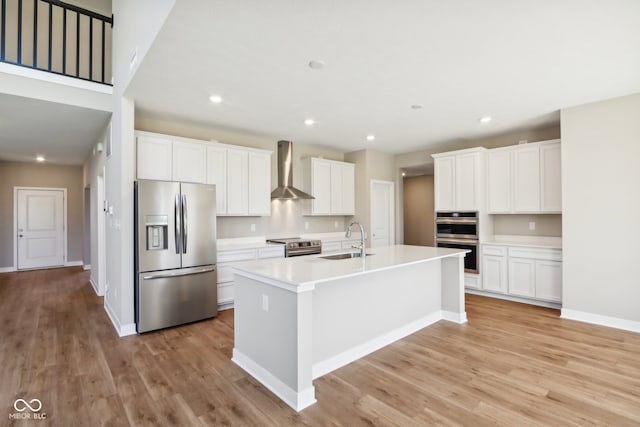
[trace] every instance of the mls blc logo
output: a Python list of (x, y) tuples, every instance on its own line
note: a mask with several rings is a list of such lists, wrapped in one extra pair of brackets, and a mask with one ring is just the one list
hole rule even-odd
[[(38, 399), (32, 399), (28, 401), (20, 398), (15, 400), (13, 406), (17, 413), (9, 414), (9, 419), (35, 419), (46, 420), (46, 413), (38, 413), (42, 408), (42, 402)], [(31, 412), (24, 412), (28, 410)]]

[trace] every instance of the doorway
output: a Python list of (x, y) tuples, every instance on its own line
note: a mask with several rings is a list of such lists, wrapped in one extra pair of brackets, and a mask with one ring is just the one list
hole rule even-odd
[(408, 245), (429, 246), (435, 246), (434, 215), (434, 179), (433, 175), (417, 175), (419, 176), (403, 177), (403, 213), (404, 235), (404, 243)]
[(394, 228), (394, 183), (390, 181), (371, 180), (371, 236), (371, 247), (389, 246), (395, 243)]
[(65, 266), (67, 241), (66, 212), (67, 190), (58, 188), (46, 188), (14, 187), (14, 256), (17, 270), (57, 267)]

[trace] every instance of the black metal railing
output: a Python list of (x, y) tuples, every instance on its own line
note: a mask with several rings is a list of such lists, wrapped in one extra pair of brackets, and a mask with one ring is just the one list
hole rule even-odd
[(0, 61), (26, 67), (105, 84), (111, 84), (111, 38), (113, 18), (109, 17), (57, 0), (1, 0), (0, 33)]

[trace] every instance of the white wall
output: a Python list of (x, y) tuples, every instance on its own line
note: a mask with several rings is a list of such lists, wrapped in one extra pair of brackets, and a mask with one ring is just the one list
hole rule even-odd
[(640, 277), (637, 266), (640, 259), (640, 146), (640, 94), (628, 96), (566, 109), (561, 112), (562, 133), (563, 239), (563, 316), (612, 325), (640, 331)]

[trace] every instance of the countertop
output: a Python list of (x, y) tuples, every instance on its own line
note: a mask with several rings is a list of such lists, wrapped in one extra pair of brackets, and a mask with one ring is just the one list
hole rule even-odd
[(354, 258), (339, 260), (332, 260), (322, 259), (323, 255), (261, 260), (245, 262), (234, 265), (234, 270), (237, 275), (256, 276), (280, 283), (285, 283), (294, 287), (305, 287), (323, 282), (395, 268), (400, 266), (432, 261), (469, 252), (464, 250), (419, 246), (395, 245), (393, 246), (375, 248), (366, 250), (369, 255), (364, 258)]
[(256, 236), (258, 237), (239, 238), (217, 239), (217, 251), (233, 250), (254, 249), (277, 246), (278, 244), (267, 243), (265, 236)]
[(481, 242), (481, 244), (492, 244), (510, 246), (533, 247), (537, 248), (558, 249), (562, 249), (562, 237), (546, 236), (536, 236), (514, 235), (496, 235), (491, 238)]

